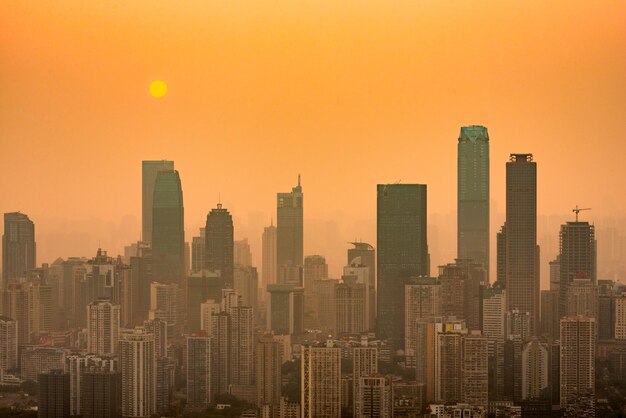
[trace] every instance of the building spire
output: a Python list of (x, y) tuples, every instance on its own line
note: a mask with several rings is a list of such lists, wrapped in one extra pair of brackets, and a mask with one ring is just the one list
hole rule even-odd
[(298, 187), (301, 187), (301, 176), (302, 175), (298, 174)]

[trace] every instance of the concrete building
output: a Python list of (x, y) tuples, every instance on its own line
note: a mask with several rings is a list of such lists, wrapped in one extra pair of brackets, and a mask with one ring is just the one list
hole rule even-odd
[[(379, 390), (385, 391), (380, 387), (385, 387), (385, 382), (367, 382), (372, 391), (379, 391), (376, 395), (372, 394), (368, 397), (367, 391), (360, 388), (363, 378), (378, 376), (378, 347), (357, 347), (353, 348), (352, 353), (353, 369), (352, 367), (353, 389), (354, 416), (359, 416), (366, 413), (365, 407), (375, 408), (374, 404), (378, 405), (378, 409), (382, 406), (379, 402), (390, 402), (386, 397), (383, 401), (380, 397), (384, 395)], [(386, 411), (389, 405), (382, 408)], [(368, 409), (367, 414), (374, 410)], [(356, 404), (360, 401), (360, 405)]]
[(442, 302), (441, 285), (439, 281), (434, 278), (422, 277), (420, 278), (412, 278), (405, 286), (404, 292), (405, 308), (405, 355), (413, 360), (408, 362), (414, 365), (416, 353), (417, 335), (417, 321), (421, 319), (441, 316), (441, 306)]
[(262, 239), (262, 285), (261, 287), (264, 291), (262, 297), (265, 300), (265, 290), (269, 284), (277, 284), (277, 253), (276, 255), (277, 247), (277, 231), (272, 222), (270, 226), (264, 228)]
[(37, 381), (39, 375), (43, 373), (47, 373), (53, 370), (63, 370), (65, 361), (66, 351), (60, 348), (45, 346), (28, 345), (20, 347), (20, 369), (21, 379), (24, 381), (30, 380)]
[(9, 283), (25, 278), (28, 272), (36, 267), (36, 254), (35, 227), (33, 222), (29, 219), (28, 215), (18, 212), (4, 213), (4, 233), (2, 237), (2, 281), (0, 289), (6, 288)]
[(234, 250), (234, 230), (232, 217), (228, 210), (222, 207), (222, 203), (218, 203), (216, 208), (212, 209), (207, 216), (205, 231), (205, 264), (204, 268), (210, 271), (219, 271), (221, 275), (220, 289), (233, 288)]
[(561, 318), (560, 349), (560, 402), (561, 408), (565, 409), (571, 404), (576, 403), (579, 397), (589, 395), (593, 396), (595, 392), (595, 356), (596, 340), (595, 319), (583, 316)]
[(360, 377), (356, 388), (354, 401), (355, 409), (354, 417), (365, 418), (389, 418), (393, 417), (393, 408), (392, 385), (391, 377), (377, 376), (368, 376), (366, 377)]
[(549, 365), (549, 354), (547, 344), (540, 342), (537, 338), (533, 338), (522, 348), (522, 399), (539, 398), (544, 390), (548, 387)]
[(321, 347), (311, 347), (303, 346), (301, 353), (301, 389), (301, 408), (303, 418), (341, 418), (341, 348)]
[(152, 239), (152, 230), (153, 202), (156, 179), (159, 171), (170, 171), (174, 170), (174, 161), (161, 160), (159, 161), (142, 161), (142, 239), (147, 242), (150, 243)]
[(357, 283), (357, 277), (351, 276), (344, 276), (342, 283), (337, 284), (335, 288), (336, 318), (336, 331), (338, 336), (349, 335), (356, 335), (367, 332), (367, 322), (366, 301), (367, 293), (365, 285), (361, 283)]
[(186, 338), (187, 345), (186, 370), (187, 404), (192, 408), (207, 408), (213, 400), (216, 393), (213, 389), (212, 384), (211, 368), (212, 364), (212, 338), (207, 336), (199, 335), (193, 335)]
[(142, 327), (135, 328), (121, 333), (119, 342), (120, 368), (121, 373), (122, 417), (149, 417), (156, 413), (156, 394), (157, 380), (154, 335), (148, 332)]
[(244, 238), (240, 240), (234, 241), (234, 262), (235, 266), (240, 265), (246, 267), (252, 267), (252, 257), (251, 248), (247, 238)]
[(8, 317), (0, 315), (0, 370), (4, 371), (15, 370), (18, 366), (18, 334), (17, 321)]
[(117, 353), (120, 328), (120, 306), (112, 303), (109, 299), (100, 299), (91, 303), (87, 307), (87, 340), (88, 352), (103, 356), (110, 356)]
[(303, 286), (302, 279), (300, 273), (303, 263), (303, 194), (299, 175), (298, 178), (298, 185), (292, 189), (290, 193), (277, 193), (277, 232), (276, 237), (277, 283), (298, 286)]
[(121, 390), (120, 383), (121, 379), (119, 373), (108, 369), (102, 369), (95, 367), (85, 371), (83, 381), (81, 396), (81, 415), (85, 418), (121, 418)]
[(281, 401), (282, 386), (281, 373), (281, 369), (283, 361), (283, 348), (281, 343), (275, 339), (272, 334), (264, 334), (259, 339), (255, 348), (255, 375), (257, 399), (256, 403), (258, 407), (268, 406), (273, 411), (278, 411)]
[(38, 418), (66, 418), (70, 416), (69, 387), (69, 375), (60, 370), (54, 370), (38, 375), (38, 398), (39, 398), (37, 414)]
[(164, 321), (167, 325), (169, 335), (173, 337), (180, 335), (182, 323), (181, 316), (179, 312), (179, 302), (182, 296), (179, 284), (173, 283), (168, 284), (153, 282), (150, 285), (150, 309), (148, 319), (158, 319)]

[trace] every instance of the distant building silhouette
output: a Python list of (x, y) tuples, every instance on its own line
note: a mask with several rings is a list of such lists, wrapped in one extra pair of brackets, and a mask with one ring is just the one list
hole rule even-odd
[[(266, 289), (267, 285), (277, 283), (277, 228), (272, 224), (269, 226), (264, 228), (262, 239), (262, 289)], [(261, 295), (264, 300), (266, 295)]]
[(161, 160), (159, 161), (142, 161), (142, 240), (149, 243), (152, 241), (152, 233), (153, 223), (152, 219), (153, 213), (153, 201), (155, 185), (157, 177), (159, 171), (170, 171), (174, 170), (174, 161)]
[(18, 212), (4, 213), (4, 233), (2, 239), (2, 288), (6, 288), (10, 281), (26, 278), (27, 272), (35, 268), (36, 264), (36, 256), (35, 227), (33, 222), (29, 219), (28, 215)]
[(38, 410), (38, 418), (66, 418), (70, 416), (70, 402), (69, 398), (70, 390), (69, 374), (63, 373), (63, 370), (53, 370), (46, 373), (40, 374), (38, 380), (39, 387), (38, 394), (39, 399)]
[(277, 193), (277, 255), (278, 283), (302, 286), (302, 282), (301, 271), (303, 263), (303, 197), (302, 188), (300, 182), (300, 176), (298, 176), (298, 185), (292, 188), (291, 193)]
[(233, 288), (234, 252), (234, 231), (232, 217), (228, 210), (222, 207), (222, 203), (218, 203), (216, 208), (212, 209), (207, 216), (205, 231), (205, 269), (214, 271), (219, 270), (221, 275), (222, 289)]

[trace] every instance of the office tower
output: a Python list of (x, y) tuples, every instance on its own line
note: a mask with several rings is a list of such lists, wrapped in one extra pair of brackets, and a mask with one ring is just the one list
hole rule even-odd
[(484, 288), (482, 294), (482, 334), (492, 339), (497, 339), (503, 341), (505, 336), (505, 312), (506, 308), (505, 299), (505, 290), (495, 286), (494, 287)]
[(205, 228), (200, 228), (200, 235), (198, 236), (192, 237), (191, 252), (191, 272), (195, 272), (199, 271), (203, 269), (205, 265), (206, 243), (206, 237)]
[(487, 128), (482, 126), (467, 126), (461, 128), (458, 144), (458, 211), (457, 242), (459, 259), (470, 259), (483, 266), (487, 274), (487, 282), (489, 269), (490, 210), (489, 141)]
[(38, 397), (39, 399), (37, 417), (41, 418), (66, 418), (70, 416), (69, 387), (69, 375), (60, 370), (52, 370), (52, 371), (40, 374), (38, 380)]
[(568, 222), (561, 226), (559, 237), (560, 237), (559, 268), (558, 267), (559, 277), (560, 307), (559, 309), (560, 317), (576, 315), (576, 313), (568, 312), (568, 288), (578, 279), (591, 281), (591, 285), (596, 285), (597, 277), (595, 227), (587, 222), (578, 222), (578, 213), (576, 222)]
[(166, 284), (162, 283), (152, 282), (150, 286), (150, 306), (149, 319), (160, 319), (167, 322), (168, 334), (174, 337), (180, 333), (181, 327), (181, 321), (178, 306), (181, 295), (179, 285), (174, 283)]
[(142, 161), (142, 240), (148, 243), (152, 242), (152, 232), (153, 224), (152, 220), (153, 214), (153, 203), (154, 193), (157, 176), (160, 171), (170, 171), (174, 170), (174, 161), (160, 160), (162, 161)]
[(505, 289), (506, 283), (506, 221), (502, 226), (500, 230), (496, 235), (496, 281), (497, 282), (493, 283)]
[(339, 418), (341, 414), (341, 348), (303, 346), (301, 356), (301, 374), (302, 378), (301, 391), (301, 398), (302, 418)]
[(184, 238), (184, 218), (183, 193), (178, 171), (171, 170), (167, 171), (159, 171), (156, 177), (154, 188), (152, 223), (152, 236), (153, 280), (162, 283), (177, 283), (181, 284), (184, 276), (185, 263)]
[(391, 377), (375, 376), (368, 376), (359, 378), (354, 400), (355, 408), (354, 417), (371, 418), (389, 418), (393, 417), (392, 391), (392, 384)]
[[(617, 296), (614, 301), (615, 319), (614, 338), (617, 340), (626, 340), (626, 295)], [(19, 326), (19, 320), (18, 322), (18, 328)]]
[(566, 316), (575, 316), (582, 315), (593, 318), (598, 318), (598, 285), (588, 278), (575, 278), (565, 286), (565, 312)]
[(298, 185), (292, 189), (291, 193), (277, 193), (277, 219), (276, 242), (276, 250), (277, 270), (278, 278), (277, 283), (303, 286), (299, 272), (303, 263), (303, 197), (302, 188), (300, 182), (300, 176), (298, 176)]
[(259, 339), (255, 347), (255, 375), (257, 399), (257, 406), (269, 405), (273, 411), (279, 408), (280, 403), (282, 382), (281, 377), (281, 369), (283, 361), (283, 349), (281, 343), (275, 339), (273, 335), (269, 334), (264, 334)]
[(401, 347), (404, 342), (404, 299), (397, 296), (403, 294), (404, 286), (410, 277), (421, 276), (429, 276), (429, 258), (427, 242), (427, 185), (411, 184), (379, 184), (377, 188), (377, 246), (378, 286), (377, 321), (379, 338), (391, 339), (394, 347)]
[(549, 336), (552, 340), (559, 340), (560, 326), (559, 320), (560, 318), (559, 311), (559, 290), (541, 290), (541, 334)]
[(27, 285), (16, 283), (12, 283), (7, 286), (5, 290), (0, 290), (2, 296), (1, 300), (2, 314), (6, 317), (11, 318), (17, 322), (17, 335), (18, 345), (28, 344), (30, 341), (30, 328), (31, 322), (29, 316), (29, 295)]
[(20, 357), (20, 373), (22, 381), (30, 380), (37, 381), (39, 374), (46, 373), (55, 369), (63, 370), (64, 368), (66, 353), (64, 349), (46, 346), (26, 345), (20, 348), (19, 359)]
[(244, 238), (240, 240), (234, 241), (234, 264), (243, 266), (248, 267), (252, 267), (252, 257), (251, 248), (247, 238)]
[(303, 293), (302, 288), (297, 288), (291, 285), (279, 284), (267, 285), (267, 290), (269, 294), (269, 300), (267, 304), (267, 329), (278, 335), (291, 334), (300, 334), (303, 330), (304, 307), (303, 300)]
[(504, 355), (503, 378), (504, 382), (503, 393), (503, 398), (509, 401), (520, 402), (522, 399), (522, 356), (523, 342), (520, 335), (509, 335), (504, 342)]
[(81, 414), (83, 418), (121, 418), (121, 410), (120, 406), (121, 402), (120, 373), (104, 368), (92, 367), (84, 372), (81, 393)]
[(28, 215), (18, 212), (4, 213), (4, 233), (2, 239), (2, 284), (1, 288), (6, 288), (11, 281), (17, 280), (26, 277), (27, 272), (35, 268), (36, 264), (36, 254), (35, 231), (34, 223), (29, 219)]
[(211, 367), (212, 361), (211, 356), (212, 352), (211, 343), (211, 337), (200, 335), (187, 336), (187, 351), (186, 362), (187, 380), (186, 384), (187, 390), (187, 402), (190, 407), (198, 407), (207, 408), (214, 398), (215, 394), (212, 390), (211, 379)]
[(567, 317), (561, 319), (560, 347), (561, 351), (560, 362), (560, 405), (564, 410), (570, 403), (576, 403), (582, 396), (595, 394), (595, 319), (581, 316)]
[[(272, 221), (270, 226), (264, 228), (262, 239), (262, 289), (266, 289), (268, 284), (273, 284), (277, 283), (277, 231)], [(263, 297), (265, 300), (265, 295)]]
[[(371, 275), (372, 269), (362, 263), (362, 259), (359, 257), (355, 257), (350, 264), (344, 267), (342, 278), (350, 277), (354, 277), (357, 283), (363, 285), (365, 290), (365, 326), (367, 331), (373, 331), (374, 329), (376, 310), (376, 286), (374, 281), (372, 281)], [(370, 255), (374, 257), (373, 250)]]
[(125, 325), (130, 327), (140, 324), (148, 315), (150, 307), (150, 284), (153, 280), (152, 273), (153, 268), (152, 255), (152, 251), (146, 242), (138, 242), (137, 252), (130, 257), (130, 291), (127, 299), (130, 306), (130, 323)]
[(81, 307), (74, 307), (74, 299), (75, 284), (78, 278), (85, 274), (85, 268), (86, 258), (70, 257), (68, 259), (61, 262), (62, 276), (62, 286), (63, 292), (61, 305), (64, 307), (65, 315), (64, 319), (72, 326), (75, 324), (76, 309)]
[(522, 348), (522, 399), (539, 398), (544, 390), (548, 387), (549, 363), (549, 353), (547, 344), (540, 342), (535, 336)]
[(0, 371), (7, 371), (17, 369), (18, 363), (18, 334), (17, 321), (9, 317), (0, 315)]
[(156, 361), (154, 339), (154, 334), (149, 333), (141, 326), (121, 333), (119, 343), (122, 403), (122, 417), (149, 417), (156, 412)]
[(239, 264), (235, 266), (234, 273), (234, 283), (233, 290), (241, 296), (243, 305), (251, 307), (256, 315), (258, 311), (258, 277), (257, 268)]
[(87, 371), (96, 368), (100, 370), (107, 370), (112, 371), (116, 369), (116, 360), (110, 358), (100, 357), (94, 354), (73, 353), (65, 357), (65, 371), (70, 375), (70, 415), (83, 415), (83, 410), (82, 397), (84, 381), (84, 376)]
[(504, 235), (505, 241), (506, 272), (505, 283), (508, 310), (517, 309), (521, 312), (530, 312), (530, 331), (533, 336), (538, 332), (540, 303), (539, 248), (537, 244), (537, 167), (531, 154), (511, 154), (510, 159), (506, 164), (506, 231)]
[(337, 313), (336, 288), (339, 284), (339, 281), (335, 279), (327, 279), (314, 282), (314, 290), (316, 302), (315, 310), (317, 318), (317, 322), (316, 326), (325, 333), (334, 334), (337, 332)]
[(201, 304), (205, 302), (209, 299), (217, 301), (221, 301), (221, 282), (219, 272), (215, 272), (204, 270), (193, 273), (187, 278), (187, 289), (186, 293), (187, 297), (187, 331), (192, 333), (201, 330)]
[[(367, 395), (360, 391), (361, 379), (367, 377), (373, 377), (378, 375), (378, 347), (365, 347), (355, 347), (352, 349), (353, 365), (352, 369), (354, 410), (355, 416), (360, 416), (357, 407), (357, 400), (361, 394), (365, 396)], [(361, 408), (360, 412), (363, 413), (363, 405), (361, 402)]]
[(234, 236), (233, 223), (231, 214), (218, 203), (217, 208), (211, 210), (207, 217), (205, 231), (205, 268), (212, 271), (219, 271), (221, 274), (222, 289), (228, 288), (232, 288), (233, 284), (234, 252)]
[(350, 244), (354, 247), (347, 250), (347, 267), (355, 264), (355, 259), (360, 258), (356, 263), (357, 265), (361, 265), (369, 268), (369, 286), (375, 289), (376, 287), (376, 256), (374, 247), (368, 243), (360, 242), (351, 242)]
[(344, 276), (342, 283), (336, 285), (335, 291), (336, 311), (336, 330), (338, 336), (356, 335), (367, 332), (365, 304), (366, 300), (366, 292), (365, 285), (361, 283), (357, 283), (357, 278), (353, 276)]
[(154, 334), (155, 348), (155, 355), (157, 359), (163, 357), (167, 357), (168, 343), (168, 326), (167, 322), (161, 319), (155, 319), (157, 318), (144, 321), (143, 326), (148, 333)]
[(447, 296), (442, 301), (442, 315), (447, 316), (452, 316), (465, 319), (467, 324), (468, 329), (476, 330), (480, 330), (480, 305), (481, 291), (482, 287), (488, 284), (486, 271), (482, 265), (469, 260), (456, 259), (455, 262), (439, 267), (439, 280), (441, 284), (441, 293)]
[(421, 277), (423, 278), (412, 278), (405, 288), (404, 296), (405, 302), (405, 355), (408, 357), (407, 362), (414, 367), (416, 353), (417, 333), (417, 321), (420, 319), (436, 317), (441, 315), (441, 306), (442, 300), (441, 285), (437, 279), (433, 278)]
[(117, 351), (120, 326), (120, 306), (112, 303), (109, 299), (100, 299), (89, 304), (87, 308), (87, 315), (88, 317), (87, 326), (88, 352), (104, 356), (114, 355)]
[(480, 331), (473, 331), (469, 334), (462, 337), (462, 368), (461, 372), (462, 378), (462, 401), (468, 404), (476, 406), (481, 406), (486, 409), (488, 405), (488, 338), (481, 336)]
[(505, 313), (505, 338), (514, 335), (520, 336), (522, 342), (526, 342), (531, 336), (530, 331), (530, 314), (527, 312), (521, 312), (517, 310), (513, 310)]

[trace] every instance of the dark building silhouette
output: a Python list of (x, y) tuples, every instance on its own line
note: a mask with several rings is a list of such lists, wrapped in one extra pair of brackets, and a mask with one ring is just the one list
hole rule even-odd
[(152, 231), (153, 225), (152, 221), (153, 211), (153, 201), (156, 179), (159, 171), (170, 171), (174, 170), (174, 161), (158, 160), (156, 161), (142, 161), (142, 240), (146, 242), (150, 243), (152, 239)]
[(38, 418), (68, 418), (70, 415), (70, 375), (62, 372), (61, 370), (53, 370), (47, 373), (39, 374), (38, 379), (38, 395), (39, 399), (38, 414)]
[(178, 171), (171, 170), (167, 171), (159, 171), (155, 182), (153, 202), (152, 231), (153, 280), (163, 283), (174, 283), (181, 284), (184, 277), (185, 265), (184, 220), (183, 193)]
[(221, 300), (222, 281), (220, 277), (220, 273), (206, 270), (192, 273), (187, 279), (187, 290), (186, 288), (187, 301), (186, 305), (187, 309), (187, 330), (190, 332), (198, 332), (201, 328), (201, 315), (200, 310), (201, 304), (211, 299), (219, 303)]
[(212, 271), (219, 270), (221, 275), (222, 289), (233, 288), (234, 250), (234, 233), (232, 215), (219, 203), (207, 216), (205, 231), (205, 254), (204, 258), (205, 268)]
[(22, 278), (26, 278), (27, 272), (35, 268), (36, 264), (36, 254), (35, 231), (34, 223), (30, 220), (28, 216), (19, 212), (4, 213), (4, 233), (2, 239), (2, 288), (6, 288), (10, 281)]
[(537, 166), (533, 159), (532, 154), (511, 154), (510, 159), (506, 164), (506, 223), (504, 233), (505, 283), (507, 302), (507, 310), (517, 310), (530, 313), (530, 321), (531, 335), (538, 333), (540, 301), (540, 285), (539, 248), (537, 244)]
[(490, 214), (489, 139), (487, 128), (479, 126), (462, 127), (458, 141), (458, 189), (457, 258), (462, 259), (470, 259), (483, 265), (488, 276), (489, 268), (489, 246), (490, 234), (489, 220)]
[(303, 263), (303, 195), (300, 180), (300, 176), (298, 176), (298, 185), (292, 189), (291, 193), (278, 193), (277, 196), (277, 263), (278, 283), (283, 284), (290, 284), (298, 286), (302, 285), (301, 271)]
[(483, 286), (488, 284), (486, 271), (481, 263), (476, 263), (468, 259), (457, 259), (455, 263), (451, 263), (439, 267), (439, 280), (443, 297), (441, 302), (442, 310), (441, 314), (445, 316), (454, 316), (460, 319), (465, 319), (467, 328), (471, 330), (481, 330), (481, 291)]
[(377, 188), (377, 242), (378, 252), (377, 256), (378, 272), (378, 329), (380, 338), (391, 339), (395, 347), (402, 347), (404, 342), (404, 286), (410, 277), (429, 275), (429, 258), (427, 242), (427, 186), (418, 184), (379, 184)]
[(93, 368), (84, 372), (81, 384), (81, 413), (84, 418), (121, 418), (121, 379), (119, 373), (103, 369)]

